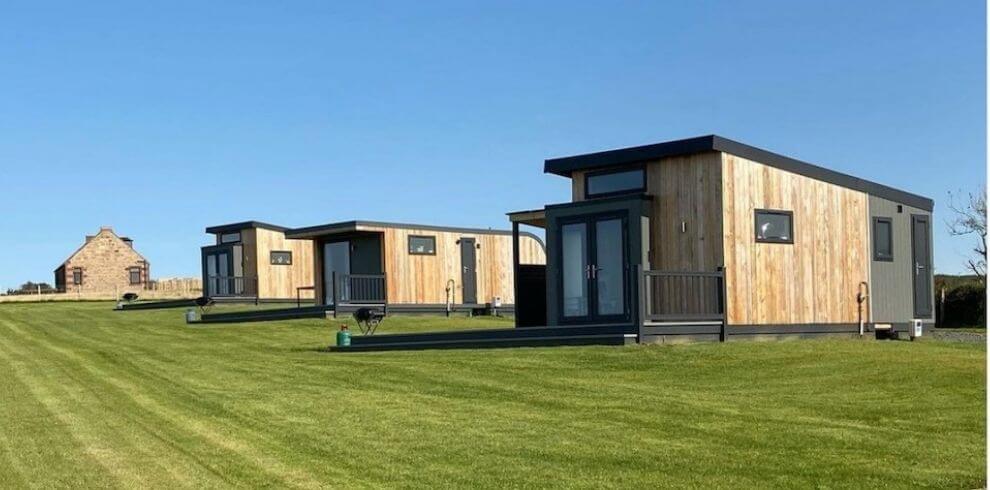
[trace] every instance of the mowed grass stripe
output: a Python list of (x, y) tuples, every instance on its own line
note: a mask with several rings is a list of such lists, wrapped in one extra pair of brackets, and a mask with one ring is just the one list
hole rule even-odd
[[(34, 369), (80, 371), (62, 381), (119, 408), (119, 424), (95, 433), (113, 442), (117, 431), (148, 433), (161, 438), (161, 457), (183, 461), (143, 469), (152, 487), (182, 485), (163, 468), (203, 465), (187, 475), (201, 486), (286, 486), (288, 479), (266, 474), (245, 461), (244, 454), (266, 454), (281, 474), (298, 469), (310, 476), (298, 486), (379, 487), (577, 487), (592, 488), (678, 486), (977, 487), (983, 483), (985, 348), (934, 343), (833, 341), (766, 344), (747, 343), (625, 348), (601, 347), (331, 354), (315, 351), (331, 341), (335, 322), (308, 320), (203, 327), (184, 325), (180, 311), (111, 312), (106, 304), (0, 308), (0, 317), (16, 324), (20, 333), (0, 333), (0, 341), (22, 349)], [(396, 330), (433, 329), (460, 325), (449, 319), (394, 317), (385, 323)], [(196, 431), (202, 426), (245, 445), (244, 453), (216, 445)], [(81, 424), (100, 424), (99, 417), (83, 405), (78, 416)], [(62, 452), (82, 451), (70, 444)], [(20, 458), (21, 467), (36, 463)]]
[[(130, 364), (124, 359), (98, 350), (99, 358), (83, 356), (39, 336), (29, 339), (38, 346), (74, 364), (80, 384), (99, 384), (101, 395), (123, 414), (133, 414), (128, 419), (148, 434), (157, 433), (156, 427), (171, 429), (166, 437), (156, 434), (161, 442), (166, 442), (167, 446), (155, 447), (149, 454), (158, 456), (153, 459), (162, 462), (180, 463), (182, 454), (163, 455), (178, 447), (204, 444), (214, 446), (205, 452), (211, 461), (225, 462), (227, 467), (216, 468), (215, 472), (239, 474), (252, 484), (289, 486), (318, 487), (318, 482), (302, 471), (286, 468), (277, 460), (236, 437), (230, 437), (235, 432), (222, 425), (224, 417), (220, 416), (207, 419), (190, 417), (183, 411), (161, 403), (153, 396), (156, 391), (168, 389), (158, 384), (141, 385), (128, 381)], [(194, 465), (183, 464), (175, 468), (163, 468), (169, 475), (182, 476), (202, 469), (197, 459)], [(78, 331), (62, 331), (67, 339), (75, 336), (76, 345), (80, 345)], [(100, 368), (99, 360), (112, 360), (114, 369)], [(144, 448), (155, 445), (146, 439), (140, 447)], [(12, 331), (27, 337), (21, 329), (14, 327)]]
[(162, 435), (160, 420), (149, 419), (148, 414), (140, 410), (135, 410), (102, 383), (94, 383), (85, 366), (63, 352), (47, 351), (33, 338), (28, 340), (16, 327), (10, 330), (22, 336), (24, 349), (16, 354), (23, 358), (46, 359), (52, 374), (46, 377), (34, 377), (32, 385), (42, 387), (49, 393), (47, 398), (54, 409), (73, 418), (70, 425), (78, 439), (85, 441), (97, 462), (110, 470), (119, 485), (126, 488), (138, 485), (196, 486), (196, 482), (206, 476), (201, 467), (189, 463), (173, 450), (182, 447)]
[[(0, 420), (0, 485), (4, 488), (21, 488), (31, 486), (33, 482), (46, 481), (59, 487), (95, 486), (110, 479), (110, 475), (93, 456), (86, 453), (84, 445), (74, 438), (69, 426), (46, 406), (29, 386), (30, 381), (22, 378), (24, 370), (34, 368), (28, 362), (11, 357), (6, 348), (7, 342), (1, 342), (0, 347), (0, 399), (2, 403), (3, 416)], [(5, 327), (0, 323), (0, 331)]]

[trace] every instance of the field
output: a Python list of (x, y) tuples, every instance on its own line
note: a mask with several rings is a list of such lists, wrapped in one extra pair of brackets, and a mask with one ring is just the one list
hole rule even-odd
[[(834, 340), (658, 346), (502, 349), (339, 354), (323, 352), (335, 333), (331, 322), (314, 320), (210, 326), (185, 326), (180, 309), (112, 313), (110, 303), (0, 304), (0, 487), (346, 487), (713, 487), (980, 487), (985, 485), (985, 346), (971, 343)], [(389, 318), (382, 332), (509, 325), (501, 319)]]

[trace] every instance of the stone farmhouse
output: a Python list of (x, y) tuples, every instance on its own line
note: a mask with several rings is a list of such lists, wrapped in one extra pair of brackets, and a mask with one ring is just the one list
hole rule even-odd
[(130, 238), (118, 236), (110, 227), (102, 227), (96, 235), (87, 236), (84, 244), (79, 248), (54, 271), (56, 289), (62, 292), (113, 292), (117, 294), (140, 291), (148, 288), (150, 281), (150, 263), (134, 249), (133, 242)]

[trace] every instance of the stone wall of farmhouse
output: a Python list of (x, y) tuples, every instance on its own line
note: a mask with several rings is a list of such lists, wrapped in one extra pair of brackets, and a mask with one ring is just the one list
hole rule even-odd
[[(127, 243), (121, 239), (109, 228), (102, 228), (98, 234), (89, 238), (82, 248), (65, 263), (65, 290), (69, 292), (115, 292), (120, 295), (129, 292), (140, 293), (146, 286), (149, 279), (150, 267), (140, 255)], [(130, 272), (132, 268), (140, 269), (140, 283), (132, 285)], [(77, 285), (74, 281), (74, 271), (78, 268), (82, 273), (82, 285)]]

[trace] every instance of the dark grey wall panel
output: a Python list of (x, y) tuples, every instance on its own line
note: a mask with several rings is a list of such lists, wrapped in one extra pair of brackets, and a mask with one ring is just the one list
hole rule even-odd
[[(872, 321), (879, 323), (898, 323), (907, 322), (914, 318), (913, 279), (914, 269), (911, 236), (911, 214), (918, 214), (932, 216), (930, 212), (871, 195), (869, 199), (870, 223), (871, 293)], [(873, 260), (873, 217), (887, 217), (892, 219), (893, 253), (893, 261), (881, 261)], [(930, 236), (931, 250), (934, 245)], [(927, 272), (933, 274), (931, 268)], [(900, 204), (901, 212), (897, 209)]]

